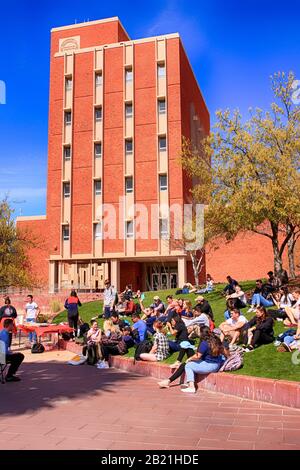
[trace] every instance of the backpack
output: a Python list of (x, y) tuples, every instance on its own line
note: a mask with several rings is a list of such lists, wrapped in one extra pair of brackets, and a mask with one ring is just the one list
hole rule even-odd
[(229, 358), (226, 359), (219, 371), (220, 372), (232, 371), (240, 369), (243, 365), (243, 356), (244, 352), (243, 352), (242, 348), (238, 348), (230, 354)]
[(149, 353), (152, 348), (153, 345), (151, 340), (144, 340), (136, 346), (136, 348), (134, 356), (134, 364), (135, 362), (140, 360), (140, 355), (143, 353)]
[(87, 364), (92, 366), (96, 364), (98, 360), (97, 357), (96, 353), (96, 349), (94, 345), (88, 345), (87, 348)]
[(89, 331), (90, 327), (88, 323), (82, 323), (84, 324), (80, 325), (80, 332), (79, 337), (83, 337), (85, 333), (86, 334)]
[(45, 350), (45, 348), (42, 343), (34, 343), (31, 349), (31, 353), (35, 354), (36, 353), (43, 353)]

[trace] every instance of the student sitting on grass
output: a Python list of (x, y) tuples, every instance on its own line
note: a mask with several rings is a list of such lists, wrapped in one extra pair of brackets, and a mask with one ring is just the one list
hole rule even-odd
[(298, 322), (300, 317), (300, 288), (294, 288), (292, 292), (293, 297), (296, 302), (292, 307), (285, 307), (285, 312), (288, 318), (288, 319), (284, 321), (284, 322), (286, 326), (290, 326), (297, 325)]
[(222, 323), (219, 327), (222, 333), (220, 337), (221, 342), (224, 342), (225, 337), (229, 337), (231, 341), (230, 342), (229, 347), (232, 348), (239, 340), (242, 328), (247, 322), (246, 317), (242, 315), (238, 309), (235, 308), (231, 310), (231, 318)]
[(206, 279), (206, 288), (202, 289), (196, 291), (197, 294), (203, 294), (212, 292), (214, 288), (214, 284), (213, 279), (210, 274), (207, 274)]
[(278, 352), (291, 352), (296, 349), (300, 349), (300, 318), (298, 321), (298, 325), (297, 330), (295, 335), (289, 335), (285, 336), (283, 341), (279, 347), (277, 349)]
[(141, 320), (140, 315), (135, 313), (132, 316), (133, 325), (132, 327), (132, 331), (135, 343), (138, 344), (143, 341), (147, 338), (147, 326), (145, 322), (146, 321)]
[(245, 294), (242, 289), (239, 285), (236, 285), (234, 289), (235, 291), (234, 293), (227, 295), (226, 299), (229, 300), (233, 300), (235, 309), (236, 308), (239, 309), (245, 308), (247, 305), (247, 299)]
[(202, 313), (204, 313), (207, 315), (214, 321), (214, 317), (213, 312), (211, 306), (207, 300), (202, 296), (198, 296), (195, 300), (196, 300), (196, 304), (195, 308), (199, 307)]
[(211, 331), (213, 329), (211, 326), (211, 322), (212, 322), (211, 318), (206, 314), (201, 312), (201, 311), (200, 307), (196, 307), (193, 309), (193, 313), (194, 317), (191, 319), (187, 319), (183, 318), (183, 320), (187, 328), (188, 332), (188, 338), (191, 339), (195, 338), (200, 337), (200, 330), (201, 326), (205, 326), (210, 327)]
[(272, 298), (270, 298), (270, 294), (268, 289), (265, 284), (263, 284), (262, 280), (258, 279), (257, 281), (256, 279), (256, 287), (253, 294), (251, 301), (251, 307), (248, 311), (248, 313), (255, 312), (256, 308), (257, 307), (262, 306), (266, 308), (270, 307), (274, 305), (274, 302)]
[(190, 300), (184, 300), (183, 303), (183, 309), (181, 313), (182, 318), (193, 318), (193, 315), (192, 304)]
[(238, 284), (238, 282), (229, 275), (226, 278), (228, 284), (225, 287), (223, 291), (224, 294), (229, 295), (235, 292), (235, 288)]
[(175, 336), (175, 341), (171, 340), (169, 342), (170, 350), (173, 352), (178, 352), (180, 349), (180, 342), (189, 340), (188, 339), (188, 335), (187, 328), (180, 315), (177, 315), (179, 314), (173, 316), (170, 323), (166, 323), (169, 330), (170, 334)]
[(274, 340), (274, 332), (273, 328), (274, 322), (272, 318), (268, 314), (264, 307), (257, 307), (256, 311), (256, 315), (248, 322), (244, 326), (241, 333), (244, 345), (246, 352), (250, 352), (255, 348), (261, 345), (272, 343)]
[(233, 299), (228, 299), (226, 302), (226, 311), (224, 312), (224, 316), (225, 320), (227, 320), (231, 318), (231, 309), (232, 311), (235, 307), (235, 303)]
[(157, 362), (165, 360), (169, 354), (169, 343), (167, 338), (163, 330), (164, 326), (163, 323), (158, 320), (155, 321), (153, 326), (155, 331), (153, 338), (153, 346), (149, 353), (140, 353), (140, 359), (144, 361)]

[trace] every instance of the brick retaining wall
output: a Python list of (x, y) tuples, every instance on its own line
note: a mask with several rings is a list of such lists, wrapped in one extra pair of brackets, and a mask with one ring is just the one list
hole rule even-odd
[[(266, 402), (279, 405), (300, 409), (300, 382), (271, 379), (240, 375), (236, 375), (231, 373), (213, 373), (198, 379), (198, 387), (204, 389), (216, 392), (237, 396), (242, 398)], [(147, 363), (139, 361), (134, 364), (132, 358), (117, 356), (110, 357), (110, 365), (115, 368), (138, 374), (144, 376), (150, 376), (162, 380), (168, 378), (172, 372), (168, 364)], [(74, 343), (69, 343), (61, 340), (60, 347), (71, 351), (75, 353), (81, 352), (81, 347)]]

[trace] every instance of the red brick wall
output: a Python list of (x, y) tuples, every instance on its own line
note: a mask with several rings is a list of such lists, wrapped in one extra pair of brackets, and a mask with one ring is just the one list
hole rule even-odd
[(47, 216), (50, 221), (48, 234), (50, 254), (57, 255), (61, 253), (61, 206), (62, 188), (61, 184), (62, 176), (62, 143), (63, 121), (63, 101), (64, 79), (64, 58), (53, 58), (54, 48), (52, 43), (51, 47), (50, 78), (49, 113), (48, 146), (48, 169), (47, 192)]
[[(180, 42), (180, 64), (181, 86), (181, 102), (182, 124), (182, 135), (188, 139), (191, 139), (191, 105), (194, 104), (195, 114), (199, 117), (199, 121), (197, 121), (198, 127), (202, 126), (204, 135), (208, 135), (210, 128), (210, 116), (198, 85), (193, 73), (193, 71), (183, 47)], [(192, 187), (192, 181), (184, 171), (183, 174), (184, 200), (190, 203), (190, 190)]]
[(48, 238), (49, 225), (47, 220), (26, 220), (22, 221), (17, 221), (17, 227), (21, 232), (24, 231), (28, 237), (34, 240), (35, 246), (34, 248), (28, 250), (28, 254), (31, 265), (32, 271), (38, 281), (38, 287), (42, 287), (47, 286), (49, 275), (48, 261), (49, 253), (49, 236)]
[[(135, 74), (134, 78), (135, 82), (135, 156), (135, 191), (136, 203), (145, 205), (150, 215), (151, 204), (157, 204), (158, 200), (157, 152), (156, 107), (156, 72), (155, 49), (155, 42), (140, 44), (135, 45)], [(136, 251), (154, 251), (158, 250), (158, 241), (149, 239), (147, 240), (136, 240)], [(148, 230), (150, 239), (150, 216), (148, 219)]]
[[(219, 248), (215, 250), (209, 246), (207, 248), (206, 263), (206, 270), (213, 278), (217, 282), (225, 281), (227, 275), (232, 275), (232, 277), (240, 281), (245, 280), (251, 280), (268, 276), (267, 272), (274, 269), (271, 241), (267, 237), (250, 233), (246, 235), (240, 235), (233, 241), (229, 243), (220, 242)], [(286, 254), (284, 260), (285, 269), (287, 267)]]
[[(119, 218), (119, 197), (124, 194), (123, 142), (124, 138), (123, 133), (124, 109), (123, 86), (123, 48), (116, 48), (105, 50), (104, 69), (104, 151), (103, 162), (104, 166), (103, 189), (103, 194), (104, 202), (113, 204), (117, 214)], [(104, 252), (109, 253), (124, 252), (124, 240), (119, 239), (119, 224), (117, 224), (117, 240), (104, 240)]]
[(85, 48), (107, 44), (115, 43), (130, 39), (124, 30), (123, 30), (118, 21), (113, 21), (86, 26), (76, 28), (76, 25), (72, 28), (64, 30), (52, 32), (53, 50), (54, 52), (58, 52), (59, 48), (59, 39), (61, 39), (76, 36), (80, 36), (80, 47)]
[(94, 117), (93, 100), (93, 82), (94, 78), (93, 63), (93, 52), (89, 53), (75, 55), (74, 74), (74, 91), (73, 114), (74, 118), (73, 135), (72, 170), (72, 186), (71, 199), (72, 205), (71, 228), (71, 249), (73, 254), (88, 254), (92, 252), (92, 204), (93, 192), (92, 169), (93, 141), (93, 121)]

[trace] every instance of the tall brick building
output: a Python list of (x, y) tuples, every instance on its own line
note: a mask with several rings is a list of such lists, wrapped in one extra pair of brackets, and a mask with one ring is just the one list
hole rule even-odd
[[(178, 33), (132, 41), (118, 19), (118, 17), (52, 29), (51, 36), (47, 207), (47, 215), (42, 217), (22, 217), (18, 219), (18, 225), (29, 229), (44, 240), (43, 252), (32, 251), (33, 266), (48, 283), (50, 291), (65, 288), (102, 289), (104, 279), (110, 276), (114, 285), (122, 289), (128, 281), (135, 288), (150, 289), (181, 286), (187, 280), (193, 281), (191, 263), (182, 249), (171, 244), (164, 236), (169, 229), (170, 221), (161, 207), (177, 204), (181, 206), (188, 201), (192, 182), (183, 171), (179, 160), (182, 136), (192, 139), (196, 146), (201, 136), (209, 132), (209, 114)], [(133, 204), (142, 205), (151, 213), (151, 207), (157, 205), (158, 238), (138, 238), (139, 226), (147, 223), (150, 232), (151, 219), (139, 223), (130, 209)], [(119, 220), (115, 236), (106, 238), (104, 232), (109, 224), (105, 218), (108, 204)]]

